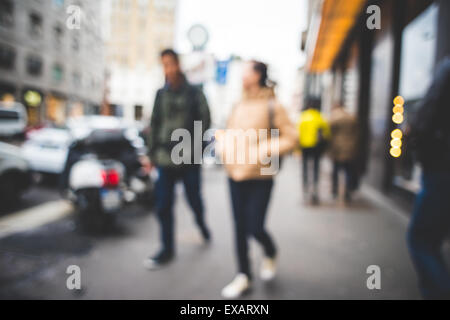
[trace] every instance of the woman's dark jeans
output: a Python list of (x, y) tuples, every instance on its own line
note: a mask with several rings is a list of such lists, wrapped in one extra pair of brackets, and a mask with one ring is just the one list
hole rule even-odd
[(312, 170), (313, 180), (312, 180), (314, 192), (317, 192), (318, 185), (319, 181), (320, 169), (320, 159), (322, 151), (319, 147), (315, 147), (311, 148), (302, 148), (303, 179), (303, 186), (304, 190), (308, 190), (309, 181), (310, 181), (309, 177), (311, 172), (310, 166), (312, 165)]
[(273, 185), (273, 179), (261, 180), (249, 180), (240, 182), (236, 182), (229, 178), (235, 228), (235, 235), (239, 272), (245, 274), (251, 279), (251, 272), (250, 261), (248, 255), (248, 239), (251, 235), (262, 245), (266, 256), (274, 258), (276, 254), (276, 248), (271, 238), (265, 228), (265, 219)]

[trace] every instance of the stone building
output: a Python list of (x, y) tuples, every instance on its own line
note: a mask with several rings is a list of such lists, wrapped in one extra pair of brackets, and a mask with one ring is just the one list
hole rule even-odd
[(72, 114), (98, 113), (104, 94), (104, 57), (101, 27), (101, 1), (61, 0), (34, 0), (24, 1), (0, 0), (0, 100), (13, 98), (26, 106), (30, 125), (38, 125), (48, 121), (61, 124)]
[(162, 49), (173, 46), (174, 36), (175, 17), (177, 0), (113, 0), (104, 2), (106, 47), (107, 55), (106, 59), (108, 72), (108, 100), (111, 104), (111, 114), (122, 116), (129, 120), (141, 120), (149, 117), (153, 104), (154, 96), (158, 87), (162, 85), (163, 79), (159, 65), (159, 54)]

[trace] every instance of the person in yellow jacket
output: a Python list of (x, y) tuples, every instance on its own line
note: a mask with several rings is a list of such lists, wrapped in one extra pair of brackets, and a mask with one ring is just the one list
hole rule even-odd
[(330, 137), (330, 129), (328, 124), (320, 112), (320, 99), (316, 98), (309, 98), (307, 102), (306, 107), (300, 116), (298, 123), (299, 142), (302, 152), (303, 174), (303, 191), (306, 200), (309, 196), (311, 191), (309, 182), (310, 170), (311, 164), (313, 167), (312, 172), (313, 176), (312, 189), (312, 201), (315, 205), (319, 202), (318, 193), (318, 188), (320, 169), (320, 159), (325, 149), (326, 143)]

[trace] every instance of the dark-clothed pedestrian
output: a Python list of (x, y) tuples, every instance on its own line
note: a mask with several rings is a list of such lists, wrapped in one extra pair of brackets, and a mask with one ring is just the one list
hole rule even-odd
[[(207, 101), (202, 91), (189, 83), (181, 70), (178, 54), (170, 48), (161, 52), (161, 58), (166, 80), (165, 86), (157, 92), (151, 119), (148, 143), (149, 147), (149, 157), (153, 165), (157, 167), (158, 177), (156, 184), (156, 209), (161, 231), (161, 248), (157, 254), (145, 260), (144, 265), (150, 269), (158, 267), (173, 259), (175, 252), (174, 215), (173, 209), (175, 200), (174, 195), (175, 184), (179, 181), (183, 182), (187, 200), (194, 214), (195, 221), (205, 241), (209, 241), (211, 236), (205, 221), (203, 201), (201, 195), (201, 165), (193, 162), (180, 164), (172, 159), (172, 148), (178, 143), (171, 140), (172, 133), (178, 129), (186, 129), (194, 138), (194, 122), (200, 120), (203, 132), (210, 127), (210, 114)], [(192, 148), (190, 157), (194, 158), (194, 153), (199, 151)]]
[(449, 124), (450, 114), (450, 57), (446, 57), (439, 66), (431, 87), (425, 97), (421, 102), (416, 116), (411, 126), (411, 131), (410, 135), (416, 148), (417, 154), (423, 168), (422, 188), (417, 197), (408, 233), (408, 240), (409, 250), (419, 278), (420, 289), (425, 299), (450, 299), (450, 274), (447, 268), (441, 252), (442, 246), (450, 230), (450, 128)]

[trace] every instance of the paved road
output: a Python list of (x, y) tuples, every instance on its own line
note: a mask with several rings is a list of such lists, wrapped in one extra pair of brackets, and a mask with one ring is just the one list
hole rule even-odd
[[(204, 170), (204, 196), (214, 240), (210, 246), (204, 246), (194, 225), (192, 216), (182, 195), (182, 188), (177, 189), (178, 199), (176, 207), (178, 252), (176, 261), (163, 270), (150, 272), (142, 268), (142, 259), (157, 249), (158, 227), (154, 215), (136, 206), (124, 211), (117, 230), (103, 236), (81, 235), (75, 232), (72, 218), (68, 217), (33, 230), (12, 235), (0, 240), (0, 298), (87, 299), (217, 299), (222, 287), (234, 276), (235, 270), (229, 195), (224, 172), (219, 169)], [(351, 207), (335, 204), (326, 194), (329, 186), (325, 178), (321, 188), (324, 194), (320, 207), (314, 207), (303, 204), (300, 194), (299, 167), (295, 159), (286, 159), (283, 170), (277, 180), (270, 209), (268, 228), (273, 234), (280, 250), (279, 276), (271, 285), (265, 285), (256, 279), (253, 290), (246, 299), (419, 299), (419, 294), (416, 285), (416, 277), (405, 246), (406, 218), (384, 205), (380, 206), (375, 197), (366, 192), (358, 197)], [(73, 264), (81, 266), (82, 288), (80, 293), (66, 289), (66, 268)], [(371, 291), (366, 286), (368, 265), (378, 265), (381, 269), (381, 290)], [(257, 244), (252, 243), (255, 272), (261, 257), (261, 251)]]

